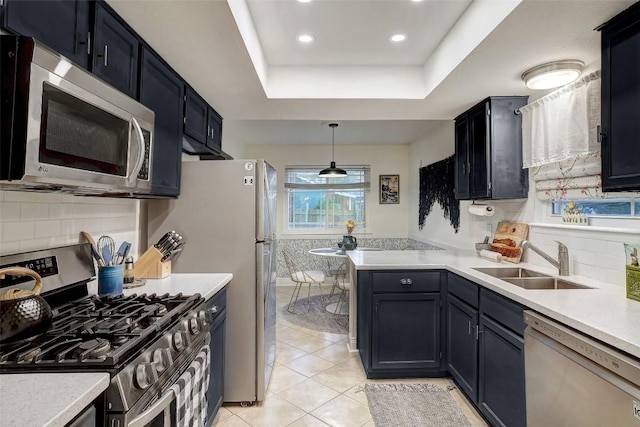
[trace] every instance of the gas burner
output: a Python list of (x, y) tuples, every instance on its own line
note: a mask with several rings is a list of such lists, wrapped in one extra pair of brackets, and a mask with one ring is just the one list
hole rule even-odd
[(121, 336), (116, 336), (111, 340), (111, 344), (114, 345), (121, 345), (127, 342), (129, 338), (123, 335), (119, 335)]
[(111, 345), (108, 340), (100, 338), (89, 340), (81, 343), (76, 350), (76, 354), (79, 360), (94, 359), (102, 357), (106, 355), (111, 349)]

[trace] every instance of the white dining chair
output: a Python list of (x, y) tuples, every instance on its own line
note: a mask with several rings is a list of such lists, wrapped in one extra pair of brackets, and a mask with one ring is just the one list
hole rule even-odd
[(282, 253), (290, 275), (290, 279), (295, 283), (295, 286), (288, 306), (287, 311), (293, 314), (297, 314), (295, 311), (295, 306), (298, 300), (299, 294), (303, 284), (308, 285), (307, 308), (308, 313), (310, 309), (311, 297), (311, 286), (315, 283), (318, 287), (321, 298), (324, 298), (321, 285), (325, 279), (323, 271), (311, 270), (306, 269), (303, 263), (289, 250), (283, 248)]

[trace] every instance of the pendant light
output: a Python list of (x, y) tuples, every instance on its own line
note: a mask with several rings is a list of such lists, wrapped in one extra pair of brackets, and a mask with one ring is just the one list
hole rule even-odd
[(338, 125), (338, 123), (331, 123), (327, 124), (332, 128), (332, 160), (329, 168), (324, 169), (319, 172), (319, 176), (332, 177), (342, 177), (347, 176), (347, 172), (343, 169), (337, 168), (334, 159), (335, 134), (335, 129)]

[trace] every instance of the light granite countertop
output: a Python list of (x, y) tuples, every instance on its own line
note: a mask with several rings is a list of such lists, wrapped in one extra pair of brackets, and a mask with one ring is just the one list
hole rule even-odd
[(595, 288), (593, 289), (549, 290), (527, 290), (480, 272), (473, 270), (474, 267), (522, 267), (557, 276), (557, 270), (552, 267), (548, 268), (526, 263), (497, 262), (481, 258), (472, 250), (417, 250), (415, 251), (392, 251), (370, 252), (348, 251), (348, 255), (356, 270), (421, 269), (442, 269), (450, 271), (513, 300), (536, 311), (632, 355), (640, 358), (640, 302), (626, 298), (626, 287), (622, 284), (612, 284), (576, 275), (562, 277), (566, 279)]
[(0, 426), (7, 427), (51, 427), (64, 426), (92, 402), (108, 387), (110, 379), (108, 373), (43, 373), (41, 374), (6, 374), (0, 375)]
[[(124, 289), (123, 295), (142, 294), (170, 294), (174, 295), (180, 293), (184, 295), (193, 295), (198, 293), (207, 300), (231, 282), (233, 275), (230, 273), (175, 273), (163, 279), (146, 279), (146, 284), (135, 288)], [(97, 294), (97, 280), (88, 284), (89, 293), (93, 294)]]
[[(0, 427), (45, 427), (63, 426), (71, 420), (98, 397), (109, 386), (110, 378), (108, 373), (88, 373), (53, 373), (7, 374), (0, 375)], [(206, 299), (210, 298), (227, 285), (233, 278), (232, 274), (212, 274), (174, 274), (162, 279), (149, 279), (145, 285), (138, 287), (124, 290), (124, 294), (177, 294), (192, 295), (198, 293)], [(89, 294), (97, 294), (97, 283), (94, 281), (88, 284)]]

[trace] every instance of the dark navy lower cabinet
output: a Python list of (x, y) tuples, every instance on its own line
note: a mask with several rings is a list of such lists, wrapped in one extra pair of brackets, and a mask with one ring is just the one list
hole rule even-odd
[(478, 406), (482, 414), (495, 426), (507, 426), (511, 427), (526, 426), (525, 374), (524, 369), (524, 338), (487, 317), (481, 315), (480, 320), (481, 337), (480, 342), (479, 378), (479, 395)]
[(438, 271), (395, 271), (373, 272), (368, 271), (358, 273), (358, 334), (360, 355), (368, 378), (388, 378), (442, 376), (446, 374), (443, 358), (443, 349), (441, 343), (443, 329), (441, 296), (440, 291), (442, 273)]
[(478, 331), (478, 310), (449, 293), (447, 305), (447, 366), (450, 373), (460, 388), (469, 398), (473, 402), (477, 404), (478, 394), (478, 345), (477, 341)]
[(447, 323), (446, 327), (447, 347), (447, 367), (454, 381), (492, 426), (506, 426), (511, 427), (526, 426), (526, 411), (524, 353), (524, 327), (523, 312), (525, 308), (513, 301), (459, 276), (449, 273), (447, 283)]

